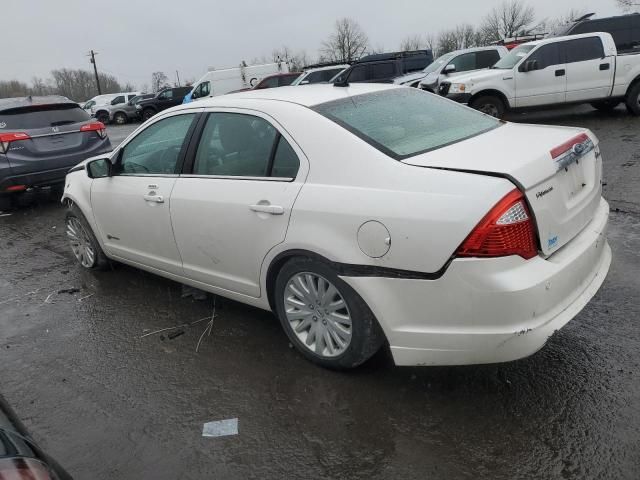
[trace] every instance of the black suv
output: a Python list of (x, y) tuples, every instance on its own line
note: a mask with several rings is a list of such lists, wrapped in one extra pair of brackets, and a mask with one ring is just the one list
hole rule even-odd
[(40, 187), (63, 187), (65, 177), (69, 169), (85, 159), (111, 151), (111, 147), (104, 124), (93, 119), (76, 103), (63, 96), (35, 96), (0, 99), (0, 210), (10, 206), (12, 197), (34, 191)]
[(351, 83), (369, 82), (370, 83), (396, 83), (403, 84), (402, 77), (408, 74), (421, 71), (433, 62), (433, 55), (431, 50), (417, 50), (415, 51), (395, 52), (380, 54), (374, 54), (363, 57), (357, 61), (334, 79), (334, 84), (339, 85), (345, 85)]
[(158, 92), (154, 98), (140, 101), (136, 106), (136, 110), (138, 115), (144, 122), (157, 113), (163, 110), (183, 103), (184, 98), (192, 89), (192, 87), (186, 87), (180, 87), (168, 88)]
[(640, 13), (593, 19), (589, 18), (595, 14), (591, 13), (579, 18), (567, 25), (563, 25), (548, 35), (553, 37), (598, 32), (604, 32), (612, 34), (617, 50), (619, 54), (640, 52)]

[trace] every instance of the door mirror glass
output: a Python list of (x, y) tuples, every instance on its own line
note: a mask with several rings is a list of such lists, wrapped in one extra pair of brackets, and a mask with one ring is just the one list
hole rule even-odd
[(104, 158), (91, 161), (86, 165), (86, 169), (88, 177), (93, 179), (98, 178), (102, 178), (111, 176), (112, 172), (112, 163), (108, 158)]
[(443, 70), (443, 73), (446, 75), (453, 73), (456, 71), (456, 66), (452, 64), (447, 64)]

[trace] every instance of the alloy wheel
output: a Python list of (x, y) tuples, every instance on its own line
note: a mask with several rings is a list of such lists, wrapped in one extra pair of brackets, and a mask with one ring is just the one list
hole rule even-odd
[(96, 253), (88, 235), (85, 229), (77, 218), (71, 216), (66, 223), (66, 232), (74, 255), (84, 268), (90, 268), (94, 266), (96, 255)]
[(295, 335), (306, 348), (317, 355), (324, 357), (335, 357), (343, 353), (349, 346), (352, 336), (352, 321), (348, 307), (343, 297), (335, 286), (325, 278), (317, 274), (309, 272), (302, 272), (294, 275), (288, 280), (284, 295), (284, 304), (286, 317)]

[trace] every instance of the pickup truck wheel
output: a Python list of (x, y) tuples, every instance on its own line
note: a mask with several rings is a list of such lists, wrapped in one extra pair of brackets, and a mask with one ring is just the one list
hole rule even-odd
[(96, 115), (96, 119), (106, 125), (107, 124), (109, 123), (109, 117), (108, 113), (104, 112), (100, 112)]
[(127, 123), (128, 118), (127, 117), (124, 113), (120, 112), (119, 112), (114, 115), (114, 122), (119, 125), (123, 125)]
[(603, 100), (605, 101), (596, 102), (592, 102), (591, 105), (594, 108), (600, 111), (604, 111), (606, 112), (614, 110), (621, 102), (618, 100)]
[(640, 116), (640, 82), (638, 82), (632, 86), (628, 92), (625, 100), (626, 106), (628, 111), (634, 115)]
[(144, 110), (142, 115), (143, 121), (146, 121), (155, 115), (156, 111), (150, 108), (148, 108)]
[(493, 96), (482, 96), (473, 100), (470, 104), (471, 107), (483, 113), (487, 114), (496, 118), (501, 118), (504, 114), (506, 109), (504, 103), (500, 98)]

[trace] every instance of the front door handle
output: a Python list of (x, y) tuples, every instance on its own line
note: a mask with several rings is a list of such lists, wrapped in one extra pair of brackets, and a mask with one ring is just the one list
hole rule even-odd
[(284, 214), (284, 209), (282, 206), (266, 204), (257, 204), (253, 205), (249, 205), (249, 209), (255, 212), (263, 213), (267, 213), (273, 215), (280, 215)]
[(143, 196), (144, 200), (148, 202), (160, 203), (164, 203), (164, 197), (161, 195), (152, 195), (148, 194)]
[(565, 74), (565, 69), (557, 69), (559, 70), (555, 70), (555, 76), (557, 77), (566, 75)]
[(610, 66), (610, 64), (608, 63), (604, 63), (599, 65), (599, 70), (603, 71), (605, 70), (609, 70)]

